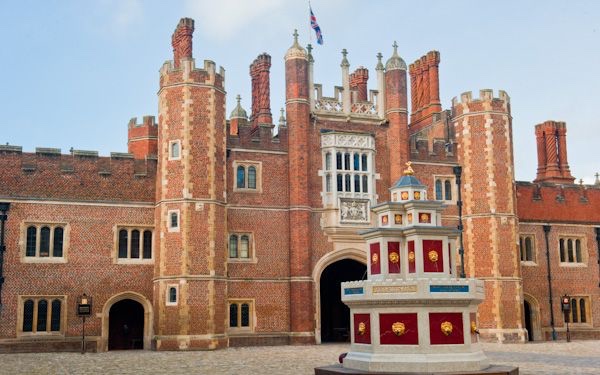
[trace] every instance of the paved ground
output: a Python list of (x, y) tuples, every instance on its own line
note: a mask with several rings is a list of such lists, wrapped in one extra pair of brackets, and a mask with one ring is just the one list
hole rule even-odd
[[(314, 374), (313, 367), (335, 364), (339, 354), (348, 350), (348, 346), (340, 344), (326, 345), (234, 348), (208, 352), (174, 352), (122, 351), (83, 355), (75, 353), (11, 354), (0, 354), (0, 374), (12, 375), (23, 374), (29, 375), (40, 374), (99, 374), (103, 375), (142, 374), (146, 375), (157, 374), (177, 375), (182, 374), (233, 375), (260, 375), (264, 374), (283, 375), (305, 375)], [(512, 344), (484, 344), (485, 351), (492, 363), (518, 366), (521, 374), (600, 374), (600, 341), (579, 341), (570, 343), (560, 342), (533, 343), (524, 345)]]

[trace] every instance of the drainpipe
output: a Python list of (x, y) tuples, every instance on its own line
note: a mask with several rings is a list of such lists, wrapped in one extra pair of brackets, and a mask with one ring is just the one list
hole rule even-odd
[(548, 285), (549, 302), (550, 310), (550, 322), (552, 330), (552, 340), (555, 341), (557, 340), (557, 334), (555, 328), (554, 321), (553, 304), (553, 300), (551, 278), (550, 252), (549, 249), (549, 233), (551, 229), (551, 225), (544, 225), (543, 228), (545, 236), (546, 248), (547, 271)]
[[(596, 245), (598, 248), (598, 267), (600, 267), (600, 227), (596, 227)], [(600, 280), (598, 283), (598, 286), (600, 286)]]
[(0, 314), (2, 311), (2, 301), (1, 297), (2, 287), (5, 279), (3, 273), (3, 269), (5, 246), (5, 222), (9, 216), (7, 214), (10, 207), (10, 203), (6, 202), (0, 202)]

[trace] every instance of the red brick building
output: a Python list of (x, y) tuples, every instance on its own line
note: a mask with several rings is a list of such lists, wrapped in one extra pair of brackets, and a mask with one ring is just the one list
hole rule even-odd
[(466, 274), (486, 280), (486, 300), (478, 312), (480, 331), (483, 338), (502, 341), (546, 340), (566, 332), (558, 298), (569, 293), (574, 311), (568, 317), (574, 338), (600, 337), (598, 246), (600, 239), (600, 187), (574, 184), (567, 161), (565, 123), (549, 121), (536, 126), (539, 166), (535, 182), (515, 182), (509, 96), (501, 90), (496, 98), (490, 90), (482, 90), (476, 99), (468, 92), (453, 100), (452, 109), (443, 110), (439, 96), (439, 52), (431, 51), (408, 67), (395, 50), (384, 64), (380, 53), (374, 72), (375, 81), (368, 90), (369, 71), (361, 66), (352, 73), (344, 50), (341, 66), (343, 80), (331, 98), (322, 95), (322, 86), (314, 82), (312, 53), (298, 45), (297, 36), (285, 56), (286, 107), (276, 130), (270, 106), (270, 56), (262, 53), (250, 66), (252, 101), (250, 117), (239, 103), (227, 120), (224, 71), (208, 60), (198, 66), (192, 56), (193, 19), (181, 19), (172, 38), (174, 57), (161, 67), (158, 121), (148, 115), (140, 124), (133, 118), (128, 125), (128, 152), (99, 157), (97, 152), (40, 148), (29, 154), (17, 146), (0, 146), (0, 200), (10, 204), (5, 223), (0, 320), (0, 351), (39, 350), (71, 350), (79, 348), (82, 321), (76, 314), (77, 297), (84, 293), (93, 298), (92, 315), (86, 322), (89, 350), (140, 348), (163, 350), (209, 349), (243, 345), (311, 343), (346, 340), (350, 317), (340, 299), (339, 282), (364, 278), (367, 261), (365, 244), (356, 233), (374, 224), (370, 207), (390, 199), (389, 189), (410, 160), (419, 180), (428, 186), (428, 197), (448, 203), (442, 220), (449, 226), (458, 225), (456, 166), (462, 166), (462, 193)]

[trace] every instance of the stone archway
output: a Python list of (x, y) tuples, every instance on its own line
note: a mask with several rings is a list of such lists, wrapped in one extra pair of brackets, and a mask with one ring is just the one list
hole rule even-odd
[(540, 318), (540, 312), (539, 305), (536, 299), (532, 296), (524, 294), (523, 303), (523, 318), (526, 328), (528, 332), (528, 341), (536, 341), (545, 340), (542, 336)]
[(344, 281), (360, 280), (366, 277), (366, 255), (363, 250), (355, 249), (346, 249), (329, 253), (318, 261), (313, 271), (313, 279), (315, 283), (315, 337), (316, 343), (342, 341), (348, 339), (349, 319), (349, 310), (341, 301), (340, 283)]
[(109, 311), (109, 323), (108, 350), (120, 350), (143, 349), (144, 317), (144, 308), (140, 303), (130, 299), (124, 299), (113, 304)]
[[(137, 341), (129, 342), (135, 348), (151, 349), (151, 338), (153, 334), (153, 310), (151, 301), (141, 294), (134, 292), (123, 292), (112, 297), (107, 300), (103, 307), (101, 315), (102, 321), (102, 332), (98, 347), (98, 351), (105, 351), (109, 350), (109, 337), (111, 320), (110, 317), (111, 311), (119, 313), (119, 308), (123, 308), (127, 309), (126, 303), (135, 308), (136, 304), (143, 309), (143, 321), (139, 325), (142, 329), (141, 344)], [(121, 329), (123, 324), (125, 323), (121, 321)], [(114, 306), (118, 310), (113, 310)]]

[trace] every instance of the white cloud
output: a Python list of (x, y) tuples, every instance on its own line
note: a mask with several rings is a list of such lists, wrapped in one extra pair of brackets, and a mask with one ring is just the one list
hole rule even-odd
[(201, 29), (205, 33), (210, 34), (212, 38), (222, 41), (226, 41), (237, 35), (245, 27), (262, 19), (266, 22), (272, 22), (274, 13), (284, 7), (286, 0), (219, 0), (216, 5), (214, 0), (185, 0), (185, 7), (190, 17), (196, 19), (196, 27)]

